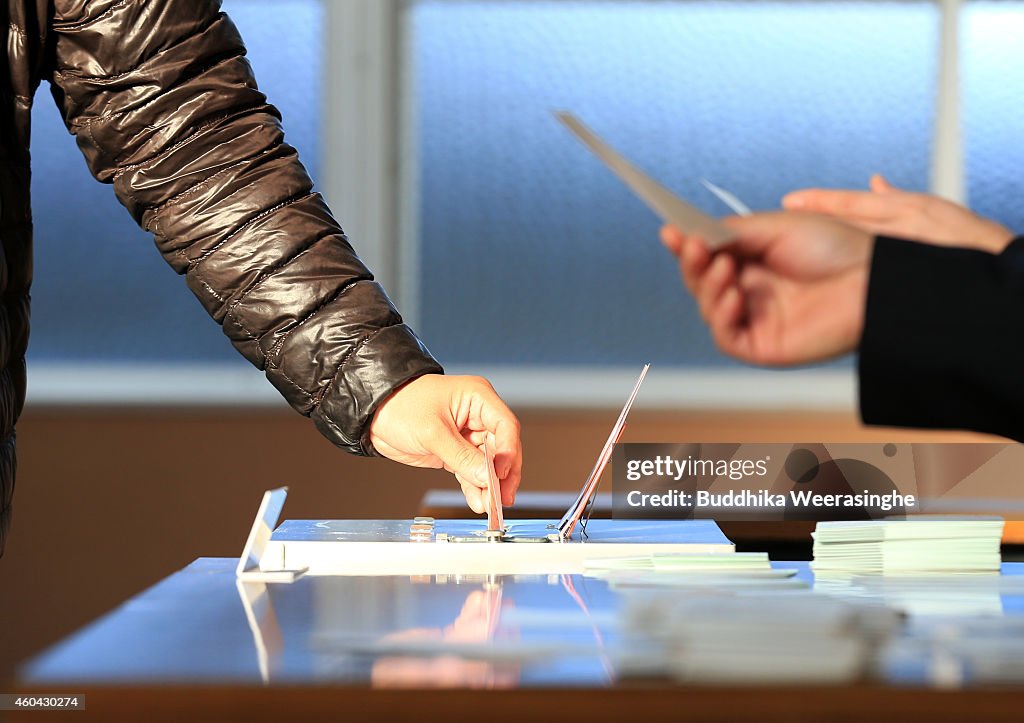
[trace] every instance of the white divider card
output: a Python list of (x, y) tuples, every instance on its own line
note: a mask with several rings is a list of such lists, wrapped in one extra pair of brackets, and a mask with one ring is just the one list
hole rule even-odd
[(616, 443), (621, 436), (631, 407), (650, 368), (650, 363), (645, 364), (600, 453), (593, 469), (586, 480), (578, 497), (562, 517), (557, 528), (562, 539), (568, 539), (572, 534), (577, 524), (581, 519), (595, 496), (599, 484), (600, 478), (610, 459)]
[(236, 577), (242, 581), (265, 582), (292, 582), (305, 572), (307, 568), (285, 569), (268, 569), (263, 566), (265, 553), (287, 497), (288, 487), (282, 487), (265, 491), (236, 569)]

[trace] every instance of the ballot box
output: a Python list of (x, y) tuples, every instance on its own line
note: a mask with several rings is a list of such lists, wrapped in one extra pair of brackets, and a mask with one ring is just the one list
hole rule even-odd
[(305, 570), (308, 574), (361, 575), (474, 574), (558, 574), (583, 572), (587, 560), (675, 553), (732, 553), (735, 548), (712, 520), (640, 521), (590, 520), (585, 530), (562, 542), (554, 532), (557, 520), (506, 520), (501, 543), (486, 540), (486, 525), (477, 520), (412, 520), (286, 520), (274, 530), (258, 566), (264, 571)]
[[(779, 559), (807, 559), (811, 552), (811, 533), (816, 522), (801, 520), (780, 521), (718, 521), (718, 527), (738, 550), (771, 550)], [(558, 516), (573, 503), (575, 492), (521, 491), (516, 496), (515, 515), (522, 519), (550, 519)], [(459, 489), (430, 489), (423, 495), (417, 514), (438, 519), (474, 519), (478, 516), (466, 505), (464, 496)], [(611, 493), (600, 493), (595, 496), (591, 517), (599, 519), (611, 518), (613, 510)], [(1024, 524), (1020, 524), (1016, 539), (1024, 544)], [(1007, 522), (1008, 528), (1014, 523)]]

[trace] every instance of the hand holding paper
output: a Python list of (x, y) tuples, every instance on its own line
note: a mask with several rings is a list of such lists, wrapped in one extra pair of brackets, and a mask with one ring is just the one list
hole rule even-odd
[(713, 254), (699, 236), (682, 234), (671, 226), (663, 227), (662, 242), (678, 259), (683, 280), (699, 304), (702, 315), (721, 351), (748, 363), (773, 366), (811, 363), (826, 360), (852, 351), (858, 344), (862, 328), (873, 236), (867, 232), (825, 217), (796, 213), (775, 213), (729, 218), (724, 221), (736, 239), (725, 248)]

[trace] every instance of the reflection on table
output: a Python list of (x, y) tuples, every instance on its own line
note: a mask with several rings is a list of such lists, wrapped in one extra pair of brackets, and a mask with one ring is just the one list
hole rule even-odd
[[(872, 676), (902, 684), (949, 686), (991, 681), (992, 671), (981, 667), (978, 639), (1002, 662), (999, 683), (1024, 677), (1013, 651), (1024, 641), (1024, 565), (1005, 564), (1003, 576), (967, 579), (889, 579), (815, 580), (806, 563), (775, 563), (776, 569), (796, 569), (796, 578), (702, 582), (700, 577), (668, 585), (636, 577), (599, 579), (580, 575), (363, 577), (309, 576), (290, 584), (237, 583), (232, 559), (200, 559), (29, 663), (21, 680), (28, 685), (222, 682), (258, 684), (339, 683), (381, 688), (444, 687), (484, 689), (562, 685), (606, 687), (636, 676), (686, 682), (707, 682), (714, 659), (730, 677), (742, 668), (729, 659), (755, 661), (760, 653), (775, 661), (773, 675), (785, 679), (781, 653), (797, 651), (791, 635), (782, 642), (760, 635), (780, 627), (788, 612), (793, 631), (816, 629), (832, 643), (849, 634), (853, 620), (896, 629), (891, 639), (837, 648), (859, 665), (855, 679), (834, 676), (829, 682), (855, 682)], [(746, 665), (740, 682), (757, 682), (758, 665)], [(898, 610), (898, 626), (876, 615), (877, 610)], [(746, 616), (746, 632), (733, 641), (715, 628), (741, 630)], [(815, 681), (814, 674), (786, 682)], [(821, 644), (805, 636), (808, 647)]]

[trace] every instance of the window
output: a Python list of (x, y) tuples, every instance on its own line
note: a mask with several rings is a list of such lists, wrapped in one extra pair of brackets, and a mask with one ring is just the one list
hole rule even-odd
[[(566, 107), (664, 184), (715, 215), (727, 212), (699, 183), (703, 177), (729, 189), (757, 209), (776, 208), (784, 192), (808, 185), (862, 187), (876, 170), (907, 189), (926, 190), (934, 162), (936, 117), (957, 119), (935, 100), (951, 87), (938, 84), (941, 34), (942, 10), (935, 0), (225, 0), (224, 7), (240, 27), (261, 86), (284, 114), (287, 133), (358, 248), (431, 348), (450, 369), (484, 372), (515, 402), (616, 404), (642, 361), (654, 361), (661, 400), (664, 404), (850, 406), (854, 384), (849, 359), (812, 371), (757, 373), (718, 354), (657, 238), (658, 221), (556, 122), (550, 111)], [(118, 401), (130, 364), (138, 400), (277, 400), (276, 393), (242, 360), (104, 186), (92, 180), (47, 97), (36, 102), (33, 150), (37, 258), (29, 399)], [(1024, 183), (1016, 107), (1015, 27), (1024, 24), (1024, 2), (963, 2), (961, 60), (966, 187), (977, 211), (1023, 229), (1024, 216), (1013, 200)], [(117, 372), (117, 383), (103, 386), (102, 371)], [(90, 364), (101, 377), (82, 377)]]
[(692, 300), (681, 290), (677, 270), (657, 240), (659, 221), (552, 119), (552, 109), (570, 108), (609, 142), (671, 188), (717, 216), (729, 211), (699, 184), (704, 177), (733, 191), (755, 209), (775, 209), (786, 192), (804, 186), (865, 187), (871, 173), (882, 171), (898, 186), (927, 188), (934, 112), (937, 9), (929, 2), (555, 2), (421, 0), (410, 5), (409, 38), (418, 173), (419, 327), (435, 354), (462, 365), (535, 364), (562, 367), (638, 366), (648, 359), (660, 367), (738, 367), (717, 352)]
[(1019, 62), (1018, 40), (1024, 30), (1024, 3), (983, 1), (966, 3), (962, 21), (964, 44), (962, 69), (964, 142), (968, 197), (971, 207), (980, 214), (998, 220), (1018, 232), (1024, 232), (1024, 173), (1024, 131), (1018, 119), (1021, 100), (1024, 95), (1024, 69)]

